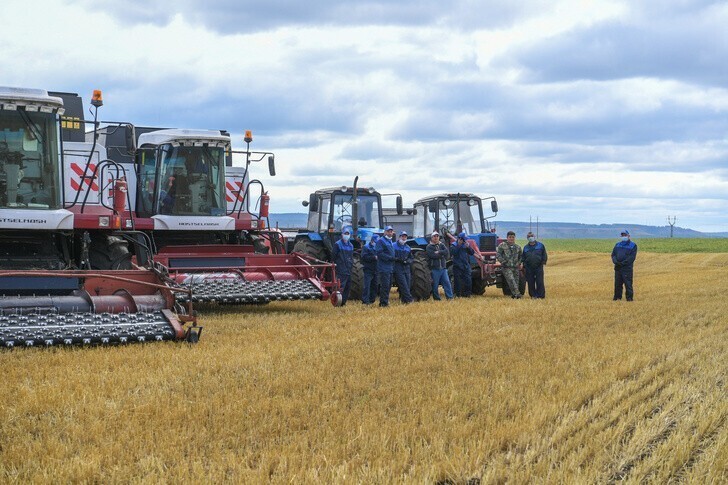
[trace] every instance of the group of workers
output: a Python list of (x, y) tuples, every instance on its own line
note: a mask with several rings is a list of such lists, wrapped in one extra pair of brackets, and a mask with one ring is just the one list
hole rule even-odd
[[(414, 300), (411, 293), (411, 266), (415, 257), (407, 244), (408, 234), (403, 230), (395, 242), (393, 226), (387, 226), (382, 237), (375, 235), (362, 247), (360, 256), (364, 275), (361, 299), (364, 305), (374, 304), (378, 293), (380, 307), (388, 307), (393, 278), (397, 285), (402, 303), (409, 304)], [(425, 253), (431, 274), (433, 299), (440, 300), (439, 287), (443, 288), (447, 301), (456, 297), (470, 297), (472, 293), (472, 273), (470, 257), (476, 252), (463, 231), (450, 246), (440, 240), (440, 234), (436, 231), (431, 234)], [(512, 298), (519, 299), (523, 297), (519, 285), (521, 274), (525, 275), (529, 296), (533, 299), (545, 299), (544, 268), (548, 260), (546, 248), (531, 231), (527, 235), (527, 242), (522, 249), (515, 241), (515, 232), (509, 231), (506, 239), (496, 248), (496, 260), (501, 269), (503, 280), (508, 287)], [(627, 301), (633, 301), (633, 266), (637, 252), (637, 245), (631, 241), (629, 232), (624, 230), (612, 253), (615, 273), (614, 300), (621, 300), (624, 286)], [(354, 246), (351, 241), (351, 227), (344, 227), (341, 238), (333, 246), (333, 262), (335, 263), (344, 305), (348, 301), (354, 257)], [(448, 262), (451, 258), (452, 263), (454, 287), (453, 292), (448, 271)]]

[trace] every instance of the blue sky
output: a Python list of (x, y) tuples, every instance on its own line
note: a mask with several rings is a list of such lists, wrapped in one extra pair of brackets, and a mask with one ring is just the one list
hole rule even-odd
[(0, 84), (89, 93), (97, 87), (104, 90), (103, 117), (143, 125), (230, 130), (239, 149), (245, 128), (254, 130), (255, 149), (275, 151), (279, 175), (271, 179), (262, 165), (256, 174), (269, 186), (274, 212), (303, 211), (300, 202), (316, 187), (349, 184), (356, 174), (363, 185), (403, 193), (406, 203), (432, 193), (461, 190), (499, 198), (501, 219), (556, 221), (665, 225), (667, 215), (677, 215), (679, 226), (708, 231), (728, 231), (728, 10), (726, 2), (673, 0), (615, 1), (400, 1), (273, 0), (269, 2), (180, 0), (141, 1), (41, 0), (32, 2), (32, 16), (27, 1), (4, 0), (3, 22)]

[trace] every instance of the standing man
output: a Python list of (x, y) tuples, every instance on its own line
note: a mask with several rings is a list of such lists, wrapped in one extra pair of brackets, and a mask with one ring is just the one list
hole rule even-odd
[(452, 301), (453, 295), (447, 270), (447, 261), (449, 253), (446, 245), (440, 241), (440, 234), (436, 231), (432, 233), (430, 241), (426, 248), (426, 252), (431, 272), (433, 287), (433, 299), (437, 300), (441, 300), (439, 293), (439, 286), (442, 285), (447, 299)]
[(544, 266), (547, 262), (547, 252), (545, 247), (541, 242), (537, 241), (535, 236), (531, 231), (527, 235), (528, 243), (524, 246), (522, 254), (522, 261), (524, 266), (529, 295), (532, 299), (541, 299), (545, 298), (544, 274)]
[(517, 299), (522, 298), (519, 288), (520, 270), (522, 267), (521, 258), (522, 260), (522, 250), (520, 246), (515, 243), (515, 234), (512, 230), (507, 233), (507, 240), (501, 243), (497, 248), (497, 252), (496, 257), (502, 268), (502, 275), (511, 292), (511, 297)]
[(457, 297), (470, 297), (472, 294), (472, 274), (470, 256), (474, 255), (474, 250), (467, 242), (467, 235), (462, 231), (458, 236), (457, 240), (451, 246), (451, 253), (453, 266), (454, 282), (454, 292)]
[(377, 264), (377, 269), (379, 284), (379, 289), (380, 307), (387, 307), (389, 303), (389, 298), (392, 281), (392, 274), (394, 270), (395, 252), (393, 242), (394, 231), (392, 226), (386, 226), (383, 237), (378, 239), (376, 244)]
[(623, 286), (624, 286), (627, 301), (633, 301), (633, 266), (637, 253), (637, 245), (631, 241), (629, 232), (625, 229), (621, 234), (621, 241), (616, 244), (612, 252), (612, 260), (614, 264), (615, 274), (614, 295), (613, 300), (621, 300), (622, 296)]
[(332, 257), (333, 261), (336, 265), (336, 273), (340, 285), (342, 296), (342, 306), (345, 305), (348, 299), (350, 288), (351, 274), (353, 263), (353, 245), (350, 241), (351, 231), (351, 227), (347, 226), (343, 228), (341, 237), (333, 246)]
[(414, 259), (410, 248), (406, 243), (408, 235), (404, 230), (399, 235), (397, 242), (394, 246), (395, 253), (394, 276), (400, 292), (400, 299), (403, 304), (410, 304), (413, 300), (410, 290), (411, 282), (411, 264)]
[(364, 278), (362, 292), (362, 303), (366, 305), (373, 304), (376, 298), (377, 280), (377, 264), (376, 243), (379, 238), (377, 234), (373, 234), (369, 242), (361, 248), (361, 259), (363, 267)]

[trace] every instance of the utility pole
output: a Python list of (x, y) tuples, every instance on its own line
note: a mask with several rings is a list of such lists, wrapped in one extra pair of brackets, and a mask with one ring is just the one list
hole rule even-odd
[(536, 238), (539, 239), (539, 216), (537, 216), (536, 219)]
[(529, 232), (532, 232), (532, 217), (530, 214), (529, 219)]
[(673, 229), (676, 222), (676, 216), (674, 216), (673, 215), (672, 220), (669, 215), (667, 218), (667, 221), (670, 226), (670, 238), (673, 238)]

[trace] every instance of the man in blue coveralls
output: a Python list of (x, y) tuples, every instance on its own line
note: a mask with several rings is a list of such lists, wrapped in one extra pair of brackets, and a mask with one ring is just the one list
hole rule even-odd
[(343, 228), (341, 237), (333, 246), (332, 259), (336, 266), (336, 272), (339, 282), (342, 295), (342, 306), (346, 304), (349, 295), (351, 278), (351, 273), (353, 265), (353, 245), (350, 241), (351, 232), (351, 228), (347, 226)]
[(612, 261), (614, 265), (615, 274), (614, 295), (613, 300), (621, 300), (622, 296), (623, 286), (624, 286), (627, 301), (633, 301), (634, 292), (633, 289), (633, 266), (637, 253), (637, 245), (631, 241), (629, 231), (625, 229), (621, 234), (621, 241), (616, 244), (612, 252)]
[(523, 247), (522, 254), (522, 261), (525, 271), (525, 275), (528, 286), (528, 291), (531, 298), (536, 299), (541, 299), (545, 298), (544, 274), (544, 267), (547, 263), (548, 257), (545, 246), (539, 241), (537, 241), (533, 232), (528, 232), (527, 237), (528, 243)]
[(401, 231), (396, 244), (394, 244), (395, 254), (394, 277), (399, 289), (400, 295), (400, 299), (403, 304), (407, 304), (413, 301), (410, 290), (411, 282), (411, 265), (414, 259), (410, 248), (406, 243), (408, 235), (405, 231)]
[(377, 262), (377, 270), (380, 288), (379, 287), (380, 307), (387, 307), (389, 304), (389, 295), (391, 290), (392, 280), (392, 274), (394, 270), (395, 253), (393, 243), (394, 231), (392, 226), (387, 226), (384, 232), (384, 236), (379, 239), (376, 244)]
[(470, 297), (472, 294), (472, 274), (470, 256), (474, 255), (474, 251), (467, 241), (467, 236), (465, 232), (461, 232), (458, 236), (457, 240), (451, 245), (450, 251), (452, 259), (453, 268), (454, 290), (455, 295), (459, 297)]
[(377, 288), (377, 264), (376, 243), (380, 236), (373, 234), (369, 242), (361, 248), (361, 259), (363, 268), (364, 278), (362, 292), (362, 303), (366, 305), (373, 304), (376, 298)]

